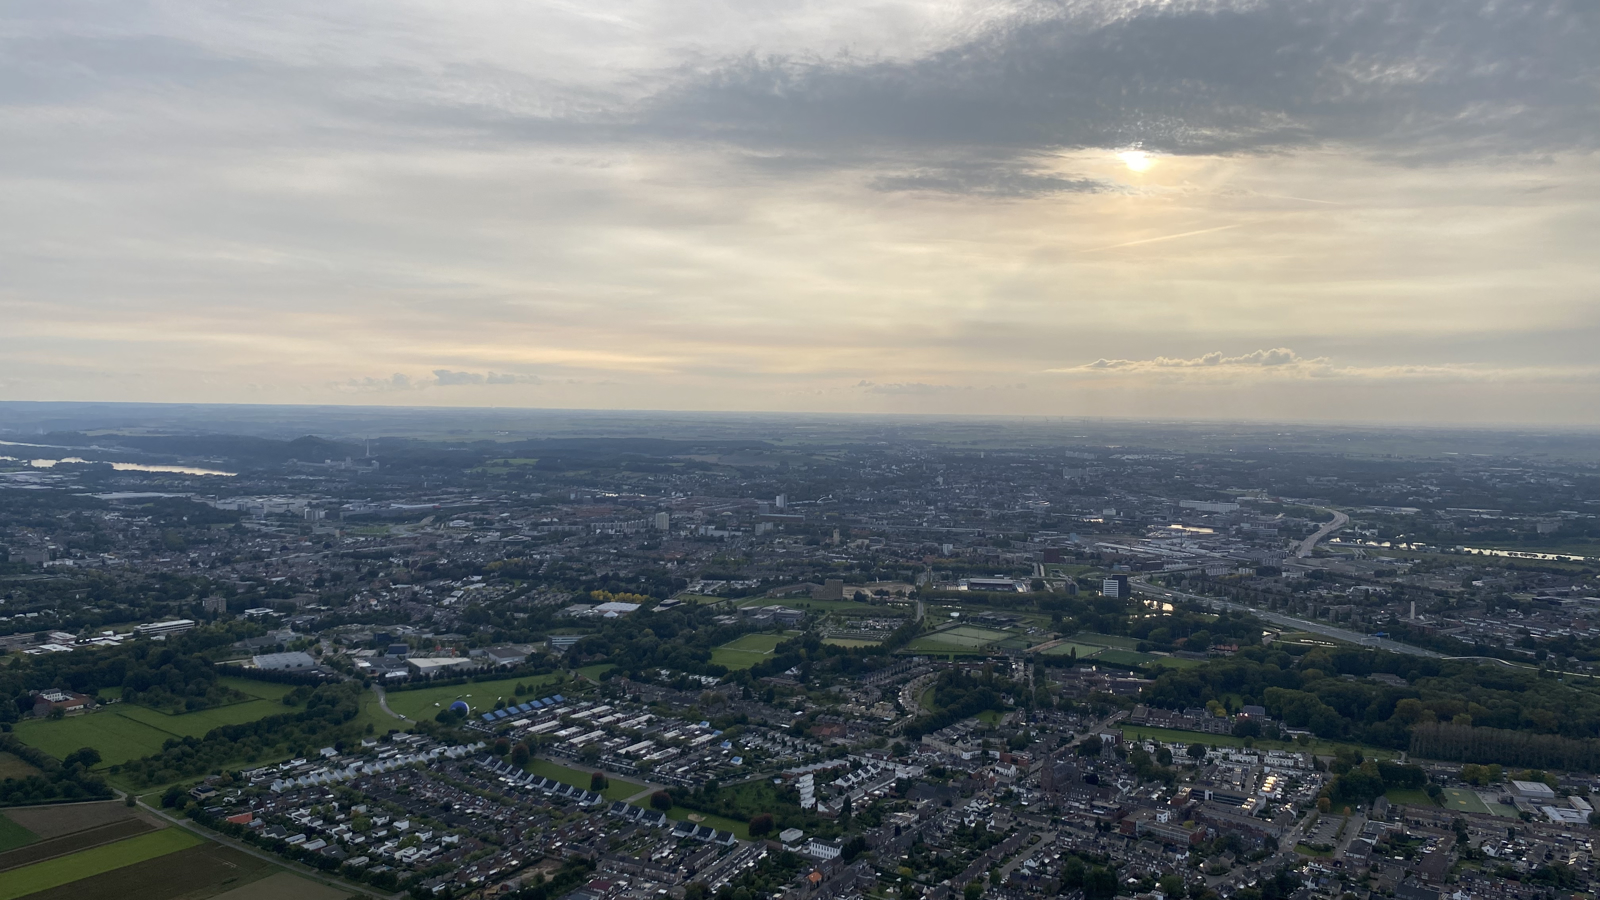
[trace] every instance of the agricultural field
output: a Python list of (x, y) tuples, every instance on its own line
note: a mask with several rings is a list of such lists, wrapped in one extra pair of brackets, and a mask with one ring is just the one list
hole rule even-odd
[(176, 897), (193, 900), (221, 897), (237, 900), (336, 900), (353, 895), (353, 891), (331, 887), (291, 874), (267, 861), (221, 845), (205, 842), (194, 846), (68, 882), (27, 896), (27, 900), (165, 900)]
[(515, 686), (520, 682), (537, 691), (517, 701), (538, 699), (554, 691), (550, 687), (562, 681), (562, 676), (553, 674), (546, 676), (517, 678), (389, 692), (386, 697), (390, 709), (411, 719), (431, 719), (441, 710), (457, 699), (465, 700), (475, 713), (491, 711), (497, 699), (504, 698), (510, 705), (515, 698)]
[(790, 638), (792, 634), (787, 633), (781, 634), (758, 633), (745, 635), (713, 650), (711, 661), (734, 670), (749, 668), (770, 656), (777, 645)]
[(64, 885), (187, 849), (203, 843), (202, 839), (182, 828), (169, 828), (150, 832), (101, 846), (8, 870), (0, 881), (0, 900), (9, 900)]
[(36, 834), (4, 815), (0, 813), (0, 854), (31, 844), (39, 839)]
[(104, 768), (160, 752), (165, 741), (173, 737), (202, 736), (217, 727), (248, 722), (293, 711), (295, 707), (285, 706), (280, 700), (293, 686), (237, 678), (224, 678), (223, 682), (234, 689), (250, 695), (253, 699), (225, 706), (174, 715), (134, 704), (117, 703), (87, 714), (58, 720), (29, 719), (17, 724), (14, 731), (19, 739), (59, 759), (83, 747), (93, 747), (101, 753), (102, 760), (98, 768)]
[(40, 770), (25, 760), (11, 753), (0, 751), (0, 780), (8, 778), (25, 778), (31, 775), (40, 774)]

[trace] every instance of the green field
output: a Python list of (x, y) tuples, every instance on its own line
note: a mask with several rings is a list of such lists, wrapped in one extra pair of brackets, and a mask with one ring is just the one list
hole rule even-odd
[(921, 637), (911, 643), (908, 649), (914, 652), (923, 652), (940, 654), (959, 653), (974, 653), (1013, 636), (1010, 632), (999, 631), (970, 625), (960, 625)]
[(575, 673), (589, 679), (589, 680), (598, 682), (604, 674), (616, 668), (615, 664), (605, 663), (578, 668), (574, 670)]
[(1476, 792), (1470, 790), (1458, 788), (1445, 788), (1440, 798), (1444, 807), (1451, 810), (1487, 814), (1491, 812)]
[(1390, 803), (1429, 807), (1437, 806), (1433, 799), (1424, 791), (1419, 789), (1387, 789), (1384, 795)]
[(1188, 668), (1203, 665), (1205, 661), (1201, 660), (1176, 657), (1157, 656), (1147, 666), (1152, 667)]
[(183, 829), (174, 827), (133, 837), (110, 844), (8, 871), (0, 882), (0, 900), (10, 900), (168, 854), (203, 843), (202, 839)]
[[(571, 768), (548, 760), (536, 758), (531, 760), (526, 768), (528, 772), (586, 790), (590, 789), (592, 772)], [(643, 784), (618, 778), (611, 777), (609, 786), (601, 792), (606, 799), (611, 801), (624, 800), (644, 790)]]
[(12, 753), (0, 751), (0, 780), (11, 778), (25, 778), (31, 775), (41, 774), (40, 770), (30, 763)]
[(746, 669), (761, 662), (769, 656), (777, 645), (791, 638), (791, 634), (754, 633), (745, 635), (719, 647), (713, 649), (711, 661), (733, 670)]
[[(497, 699), (503, 698), (509, 705), (543, 697), (551, 692), (545, 689), (559, 682), (562, 676), (553, 674), (545, 676), (531, 676), (494, 681), (422, 688), (414, 690), (394, 691), (387, 694), (387, 702), (391, 709), (411, 719), (430, 719), (456, 699), (463, 699), (476, 714), (492, 710)], [(520, 698), (515, 696), (515, 686), (519, 682), (537, 690)]]
[(1104, 651), (1108, 648), (1100, 646), (1065, 641), (1044, 651), (1044, 655), (1051, 656), (1070, 656), (1076, 650), (1076, 658), (1086, 659)]
[[(709, 826), (720, 831), (731, 831), (742, 840), (749, 840), (748, 824), (716, 815), (702, 813), (682, 807), (674, 807), (665, 813), (668, 818), (674, 820), (685, 820), (693, 816), (697, 818), (696, 824)], [(647, 805), (648, 798), (637, 805)]]
[(1093, 658), (1098, 662), (1104, 662), (1116, 665), (1137, 667), (1145, 665), (1160, 659), (1150, 654), (1121, 649), (1107, 649)]
[(38, 836), (0, 813), (0, 852), (11, 850), (31, 843), (38, 840)]
[(297, 708), (283, 705), (280, 700), (293, 686), (232, 677), (220, 679), (226, 685), (257, 698), (225, 706), (174, 715), (133, 704), (118, 703), (88, 714), (57, 720), (30, 719), (17, 724), (14, 729), (19, 739), (58, 758), (90, 745), (100, 751), (103, 762), (96, 768), (104, 768), (160, 752), (165, 741), (171, 737), (202, 736), (217, 727), (254, 721), (269, 716), (289, 713)]
[(1072, 640), (1081, 643), (1126, 650), (1136, 650), (1138, 645), (1137, 639), (1120, 636), (1115, 636), (1089, 632), (1076, 634), (1071, 636)]

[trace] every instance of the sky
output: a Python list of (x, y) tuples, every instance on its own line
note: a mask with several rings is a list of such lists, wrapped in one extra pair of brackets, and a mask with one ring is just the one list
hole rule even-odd
[(13, 0), (0, 12), (0, 399), (1160, 417), (1600, 428), (1600, 7), (1591, 2), (1294, 0), (932, 0), (511, 0), (174, 3)]

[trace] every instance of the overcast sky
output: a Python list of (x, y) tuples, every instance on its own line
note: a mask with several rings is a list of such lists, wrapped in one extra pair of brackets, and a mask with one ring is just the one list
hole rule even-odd
[(1600, 5), (1579, 1), (1011, 2), (1004, 0), (512, 0), (508, 1), (11, 2), (0, 13), (0, 400), (116, 400), (1079, 415), (1600, 425)]

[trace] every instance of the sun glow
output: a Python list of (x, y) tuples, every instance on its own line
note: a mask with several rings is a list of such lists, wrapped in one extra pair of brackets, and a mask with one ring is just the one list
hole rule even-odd
[(1127, 150), (1117, 154), (1119, 159), (1131, 170), (1135, 172), (1145, 172), (1155, 164), (1155, 159), (1148, 153), (1142, 150)]

